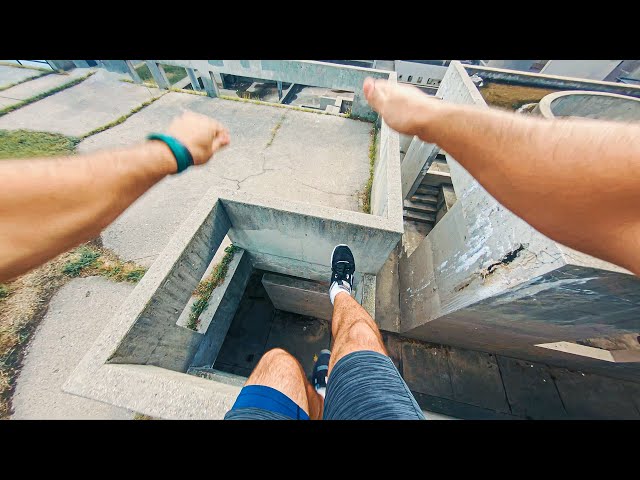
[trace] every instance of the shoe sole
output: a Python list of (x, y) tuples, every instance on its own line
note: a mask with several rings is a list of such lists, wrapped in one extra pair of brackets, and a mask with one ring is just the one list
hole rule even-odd
[[(350, 247), (346, 244), (337, 244), (332, 251), (330, 258), (330, 266), (332, 266), (333, 260), (333, 254), (334, 254), (336, 249), (341, 246), (344, 246), (350, 249)], [(352, 283), (353, 287), (351, 288), (355, 287), (355, 272), (356, 274), (355, 270), (352, 276)]]

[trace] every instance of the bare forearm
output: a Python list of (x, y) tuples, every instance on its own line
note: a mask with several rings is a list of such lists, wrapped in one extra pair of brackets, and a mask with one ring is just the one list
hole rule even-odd
[(9, 160), (0, 163), (0, 176), (3, 186), (0, 193), (0, 281), (9, 279), (61, 253), (78, 244), (93, 238), (142, 194), (165, 176), (176, 171), (176, 163), (169, 148), (160, 142), (148, 142), (135, 147), (80, 156), (51, 159)]
[(636, 273), (640, 273), (640, 149), (640, 126), (587, 120), (545, 120), (474, 107), (451, 105), (438, 111), (437, 117), (425, 120), (424, 129), (420, 136), (426, 141), (438, 144), (458, 161), (499, 201), (544, 234), (561, 243), (628, 268)]

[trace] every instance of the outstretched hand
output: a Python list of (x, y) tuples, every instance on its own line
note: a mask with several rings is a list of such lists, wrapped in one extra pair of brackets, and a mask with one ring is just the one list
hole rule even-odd
[(195, 165), (205, 164), (213, 155), (217, 151), (230, 143), (230, 138), (228, 129), (219, 122), (210, 117), (192, 112), (186, 112), (179, 117), (174, 119), (167, 130), (167, 133), (171, 135), (183, 143), (187, 148), (191, 154)]
[(428, 135), (426, 128), (429, 123), (443, 108), (443, 102), (435, 97), (428, 96), (417, 88), (409, 85), (394, 84), (382, 79), (366, 78), (363, 87), (365, 97), (370, 106), (381, 115), (389, 127), (401, 133), (409, 135), (417, 135), (422, 138)]

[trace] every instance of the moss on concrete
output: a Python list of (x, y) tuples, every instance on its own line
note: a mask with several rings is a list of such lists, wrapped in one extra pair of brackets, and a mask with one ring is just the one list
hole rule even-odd
[(122, 282), (137, 283), (143, 276), (147, 269), (132, 262), (124, 262), (111, 252), (99, 247), (88, 245), (84, 245), (74, 250), (70, 259), (63, 265), (62, 272), (69, 277), (88, 276), (98, 275), (103, 276), (117, 282)]
[(73, 153), (80, 139), (78, 139), (59, 134), (26, 130), (0, 130), (0, 159), (17, 158), (43, 157), (63, 155), (69, 155)]
[(213, 269), (210, 275), (199, 283), (193, 293), (197, 300), (192, 304), (187, 327), (197, 332), (199, 317), (203, 311), (207, 308), (209, 299), (214, 289), (223, 283), (225, 279), (228, 270), (228, 266), (233, 258), (237, 248), (232, 244), (225, 248), (225, 254), (222, 259)]
[(371, 137), (368, 156), (369, 158), (369, 177), (361, 194), (362, 206), (363, 212), (370, 214), (371, 212), (371, 194), (374, 177), (377, 143), (378, 130), (375, 123), (370, 134)]

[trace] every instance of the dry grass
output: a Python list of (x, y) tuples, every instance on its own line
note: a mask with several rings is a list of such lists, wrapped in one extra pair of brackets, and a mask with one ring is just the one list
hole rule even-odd
[(511, 85), (503, 83), (488, 82), (482, 87), (478, 89), (488, 105), (510, 110), (516, 110), (525, 104), (539, 102), (545, 95), (559, 91), (556, 89), (549, 89), (515, 85)]
[(157, 420), (157, 418), (153, 417), (140, 413), (135, 413), (133, 420)]
[(122, 282), (137, 283), (146, 272), (146, 268), (140, 266), (132, 262), (123, 262), (111, 251), (95, 244), (85, 244), (75, 249), (62, 268), (62, 273), (69, 277), (103, 276), (117, 282)]
[[(40, 267), (2, 286), (5, 293), (0, 299), (0, 419), (7, 418), (11, 410), (10, 402), (15, 382), (23, 357), (24, 349), (31, 335), (45, 314), (50, 300), (56, 291), (73, 277), (84, 277), (94, 275), (104, 276), (114, 281), (136, 282), (144, 275), (145, 269), (131, 262), (123, 262), (112, 252), (102, 247), (99, 240), (81, 246), (69, 252), (64, 253)], [(83, 268), (69, 268), (80, 263)]]
[(375, 164), (377, 149), (377, 139), (378, 131), (375, 124), (375, 122), (370, 134), (371, 139), (369, 149), (369, 176), (367, 182), (360, 195), (362, 204), (362, 209), (364, 213), (371, 213), (371, 193), (375, 169)]
[(270, 138), (267, 144), (266, 143), (266, 147), (270, 147), (272, 144), (278, 131), (280, 128), (286, 116), (286, 112), (285, 112), (278, 121), (277, 123), (272, 130)]

